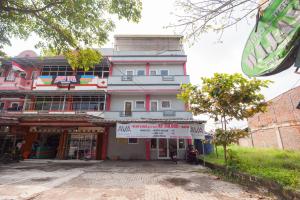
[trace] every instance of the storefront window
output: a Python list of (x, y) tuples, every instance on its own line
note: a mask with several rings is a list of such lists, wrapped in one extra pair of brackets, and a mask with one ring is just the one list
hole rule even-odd
[(155, 138), (156, 139), (151, 139), (151, 147), (152, 149), (156, 149), (157, 147), (157, 139)]
[(185, 140), (183, 139), (179, 139), (179, 149), (185, 149)]
[(128, 144), (138, 144), (138, 139), (136, 138), (128, 138)]

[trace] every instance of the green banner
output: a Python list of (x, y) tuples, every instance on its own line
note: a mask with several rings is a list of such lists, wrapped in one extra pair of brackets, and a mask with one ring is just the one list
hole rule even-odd
[(270, 0), (270, 4), (264, 11), (258, 22), (257, 29), (255, 27), (249, 37), (244, 49), (241, 63), (243, 72), (250, 77), (261, 76), (273, 74), (283, 69), (290, 67), (294, 61), (291, 61), (291, 56), (295, 51), (300, 38), (300, 6), (299, 0)]

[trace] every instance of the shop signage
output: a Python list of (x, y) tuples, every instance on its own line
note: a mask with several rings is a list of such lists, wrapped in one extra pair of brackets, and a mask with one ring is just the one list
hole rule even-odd
[(69, 84), (88, 85), (98, 85), (103, 87), (107, 86), (107, 81), (106, 79), (102, 79), (97, 76), (90, 75), (72, 76), (56, 76), (46, 75), (42, 75), (37, 78), (36, 84), (37, 86), (50, 85), (65, 84)]
[(256, 27), (252, 31), (245, 46), (242, 57), (242, 61), (241, 63), (243, 72), (250, 77), (268, 75), (277, 73), (291, 66), (295, 60), (293, 55), (297, 48), (297, 43), (300, 39), (300, 4), (299, 0), (272, 0), (266, 8), (262, 10), (262, 14), (259, 19)]
[(126, 123), (128, 124), (117, 123), (116, 132), (116, 137), (119, 138), (171, 138), (194, 139), (203, 139), (204, 137), (204, 125), (200, 124), (181, 124), (175, 123), (171, 124), (159, 123)]

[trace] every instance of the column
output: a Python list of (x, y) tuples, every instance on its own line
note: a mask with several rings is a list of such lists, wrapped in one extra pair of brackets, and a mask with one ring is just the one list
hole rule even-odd
[(149, 76), (150, 74), (150, 64), (148, 63), (146, 63), (146, 76)]
[(149, 143), (151, 143), (150, 139), (146, 139), (145, 142), (145, 148), (146, 152), (145, 150), (146, 156), (146, 160), (150, 160), (151, 156), (150, 155), (151, 150), (150, 152), (151, 144)]
[(186, 66), (186, 62), (184, 62), (183, 67), (184, 76), (188, 75), (187, 74)]
[(113, 74), (113, 63), (111, 63), (109, 69), (109, 76), (112, 76)]
[(111, 95), (110, 94), (106, 94), (106, 111), (110, 111), (111, 103)]
[(150, 96), (148, 93), (146, 96), (146, 106), (145, 104), (146, 108), (146, 112), (150, 112)]
[(106, 160), (107, 154), (108, 141), (109, 127), (105, 127), (105, 132), (103, 134), (102, 144), (102, 148), (101, 155), (102, 153), (101, 158), (102, 160)]

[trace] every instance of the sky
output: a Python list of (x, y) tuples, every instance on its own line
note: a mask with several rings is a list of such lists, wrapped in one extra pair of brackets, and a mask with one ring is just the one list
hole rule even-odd
[[(215, 72), (233, 73), (237, 72), (242, 74), (241, 67), (241, 58), (244, 46), (249, 35), (254, 26), (255, 20), (254, 18), (253, 20), (241, 22), (238, 26), (227, 29), (222, 36), (222, 43), (218, 42), (218, 35), (212, 32), (209, 32), (202, 35), (199, 40), (192, 45), (189, 43), (185, 43), (184, 46), (185, 52), (188, 56), (187, 71), (193, 84), (200, 84), (200, 77), (205, 77), (212, 76)], [(176, 0), (143, 0), (142, 20), (137, 24), (128, 22), (124, 20), (116, 21), (116, 28), (114, 32), (110, 34), (110, 41), (103, 47), (113, 47), (113, 34), (174, 34), (174, 30), (164, 28), (172, 22), (175, 22), (175, 18), (173, 14), (175, 8), (174, 4)], [(294, 68), (292, 67), (289, 69), (276, 75), (266, 77), (261, 79), (271, 80), (274, 82), (269, 88), (262, 91), (268, 100), (273, 98), (290, 89), (300, 84), (300, 75), (294, 73)], [(24, 50), (30, 49), (34, 50), (35, 39), (34, 35), (26, 41), (15, 39), (12, 40), (12, 46), (4, 48), (4, 51), (10, 56), (15, 56)], [(243, 123), (234, 123), (237, 127), (245, 125), (244, 121)]]

